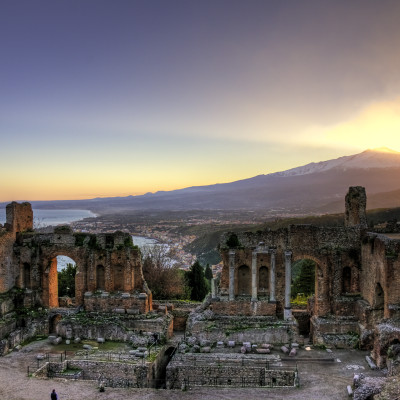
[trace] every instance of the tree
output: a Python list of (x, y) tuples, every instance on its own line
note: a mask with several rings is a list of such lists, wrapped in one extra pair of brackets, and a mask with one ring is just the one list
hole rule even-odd
[(315, 290), (315, 262), (309, 259), (305, 259), (300, 261), (298, 266), (300, 270), (297, 276), (294, 280), (292, 286), (292, 295), (296, 297), (298, 293), (302, 293), (308, 295), (314, 294)]
[(69, 262), (65, 268), (58, 272), (58, 294), (60, 297), (65, 296), (74, 297), (75, 293), (75, 278), (77, 266)]
[(185, 286), (185, 276), (179, 268), (178, 264), (173, 261), (173, 253), (169, 250), (168, 246), (160, 245), (155, 245), (153, 246), (145, 246), (142, 248), (143, 274), (146, 281), (155, 299), (161, 299), (165, 300), (176, 299), (187, 299), (189, 296), (187, 288)]
[(205, 278), (210, 282), (213, 277), (213, 275), (212, 270), (209, 264), (207, 264), (204, 274), (205, 274)]
[(191, 289), (191, 299), (197, 301), (202, 301), (208, 292), (208, 289), (204, 273), (204, 269), (197, 260), (192, 266), (190, 270), (187, 274), (188, 285)]

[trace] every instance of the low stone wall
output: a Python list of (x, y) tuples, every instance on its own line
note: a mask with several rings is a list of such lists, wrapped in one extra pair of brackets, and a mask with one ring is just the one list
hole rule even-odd
[(86, 293), (84, 299), (84, 306), (86, 311), (91, 312), (95, 312), (99, 311), (106, 312), (111, 312), (116, 311), (122, 314), (130, 314), (134, 315), (141, 314), (145, 314), (150, 311), (149, 298), (145, 293), (138, 296), (126, 294), (130, 297), (124, 297), (121, 295), (112, 295), (104, 294), (94, 295), (90, 293)]
[(273, 317), (247, 317), (239, 316), (235, 317), (210, 315), (210, 318), (207, 318), (209, 311), (202, 314), (192, 314), (189, 320), (187, 334), (197, 337), (200, 340), (208, 340), (212, 342), (223, 341), (249, 342), (257, 344), (266, 343), (278, 344), (291, 342), (297, 339), (297, 324), (293, 321), (286, 321), (278, 320)]
[(0, 333), (2, 338), (3, 338), (0, 342), (0, 355), (4, 355), (19, 345), (23, 342), (34, 338), (39, 335), (48, 335), (48, 321), (44, 316), (39, 318), (24, 318), (24, 327), (17, 327), (17, 320), (15, 319), (9, 321), (0, 325)]
[(157, 333), (160, 339), (167, 339), (172, 336), (173, 323), (171, 314), (162, 316), (149, 314), (136, 316), (132, 315), (113, 313), (79, 313), (67, 317), (61, 320), (57, 327), (57, 334), (65, 338), (70, 339), (77, 337), (88, 339), (96, 339), (102, 336), (105, 340), (130, 341), (133, 335), (140, 335), (145, 332)]
[(211, 303), (210, 308), (214, 313), (222, 315), (239, 316), (237, 315), (252, 316), (276, 316), (276, 303), (269, 303), (262, 301), (220, 301)]
[(80, 369), (84, 371), (85, 379), (97, 380), (106, 379), (112, 379), (115, 386), (119, 386), (124, 387), (129, 381), (129, 386), (132, 386), (140, 388), (148, 387), (148, 365), (136, 365), (124, 363), (110, 362), (75, 360), (67, 361), (67, 367), (71, 369)]
[(311, 333), (314, 344), (325, 345), (331, 345), (340, 348), (353, 348), (358, 346), (360, 333), (360, 327), (357, 320), (356, 322), (354, 319), (336, 318), (329, 319), (325, 318), (311, 317)]
[(195, 386), (215, 386), (238, 387), (285, 387), (296, 386), (297, 382), (297, 371), (293, 370), (269, 369), (259, 366), (241, 366), (224, 363), (217, 365), (212, 365), (216, 358), (211, 356), (209, 365), (197, 365), (191, 361), (185, 362), (173, 361), (168, 365), (167, 370), (166, 384), (168, 389), (178, 389), (187, 388)]

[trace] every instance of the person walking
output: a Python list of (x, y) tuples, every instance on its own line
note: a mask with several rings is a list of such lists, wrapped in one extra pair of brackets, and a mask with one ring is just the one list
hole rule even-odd
[(51, 393), (51, 400), (58, 400), (58, 396), (54, 388)]

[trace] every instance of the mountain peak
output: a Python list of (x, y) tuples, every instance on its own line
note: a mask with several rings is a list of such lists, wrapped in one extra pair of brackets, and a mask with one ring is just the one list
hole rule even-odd
[(400, 152), (398, 152), (387, 147), (378, 147), (380, 148), (369, 149), (364, 152), (368, 152), (379, 153), (396, 154), (400, 154)]
[(349, 169), (362, 169), (395, 167), (400, 168), (400, 152), (395, 151), (386, 147), (380, 147), (382, 148), (369, 149), (357, 154), (315, 163), (315, 162), (309, 164), (273, 174), (272, 175), (285, 177), (311, 174), (330, 170), (335, 168), (344, 170)]

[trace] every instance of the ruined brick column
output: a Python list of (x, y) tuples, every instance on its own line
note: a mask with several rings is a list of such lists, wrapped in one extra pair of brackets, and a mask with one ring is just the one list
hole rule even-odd
[(362, 228), (367, 228), (366, 209), (367, 198), (366, 195), (365, 188), (360, 186), (350, 187), (345, 199), (345, 226), (348, 227), (355, 226), (359, 226)]
[(290, 251), (285, 251), (285, 297), (284, 318), (286, 320), (292, 318), (291, 303), (290, 304), (291, 297), (291, 260), (292, 252)]
[(253, 251), (252, 254), (252, 296), (251, 300), (253, 301), (257, 301), (258, 300), (257, 283), (257, 251)]
[(216, 298), (216, 282), (214, 278), (212, 278), (211, 281), (211, 296), (212, 298)]
[(235, 285), (235, 250), (229, 250), (229, 300), (232, 301), (235, 299), (234, 291)]
[(276, 284), (275, 279), (276, 274), (275, 269), (276, 269), (275, 260), (275, 253), (276, 253), (275, 249), (270, 249), (271, 258), (270, 261), (270, 302), (276, 302), (275, 293), (275, 288)]

